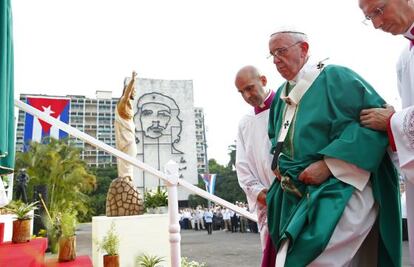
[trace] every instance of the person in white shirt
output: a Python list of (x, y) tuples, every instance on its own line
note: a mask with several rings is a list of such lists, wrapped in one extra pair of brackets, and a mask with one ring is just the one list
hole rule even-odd
[(268, 235), (266, 201), (266, 194), (275, 177), (271, 169), (271, 165), (272, 157), (270, 153), (270, 149), (271, 145), (268, 136), (268, 126), (269, 110), (275, 94), (273, 91), (266, 88), (267, 80), (265, 76), (261, 74), (256, 67), (249, 65), (240, 69), (237, 73), (235, 79), (235, 85), (238, 91), (246, 103), (253, 107), (249, 113), (243, 116), (239, 123), (236, 144), (236, 169), (239, 183), (246, 195), (249, 206), (249, 211), (257, 213), (258, 219), (258, 225), (260, 233), (262, 249), (264, 252)]
[(205, 229), (204, 222), (203, 217), (204, 219), (204, 212), (201, 206), (198, 206), (196, 209), (195, 215), (196, 219), (196, 226), (198, 230), (203, 230)]
[(206, 222), (206, 226), (208, 234), (209, 235), (213, 234), (212, 233), (212, 229), (213, 215), (212, 209), (209, 209), (205, 208), (204, 214), (203, 214), (205, 222)]
[(406, 191), (407, 213), (410, 257), (410, 264), (414, 267), (414, 161), (414, 54), (414, 0), (359, 0), (359, 6), (363, 12), (367, 20), (370, 20), (376, 29), (380, 29), (393, 35), (401, 35), (407, 39), (407, 44), (400, 57), (397, 64), (397, 83), (402, 102), (402, 110), (395, 112), (393, 107), (389, 106), (382, 108), (367, 109), (361, 111), (361, 124), (365, 126), (376, 130), (387, 131), (392, 149), (398, 154), (399, 167), (406, 177)]
[(231, 214), (229, 209), (225, 208), (227, 209), (222, 209), (222, 213), (224, 222), (224, 229), (222, 230), (226, 231), (229, 231), (230, 229), (231, 224), (230, 223)]

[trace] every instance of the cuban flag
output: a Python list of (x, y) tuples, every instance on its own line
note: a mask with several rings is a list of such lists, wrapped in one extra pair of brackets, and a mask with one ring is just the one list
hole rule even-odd
[(214, 194), (215, 187), (216, 175), (217, 174), (201, 174), (201, 176), (204, 182), (206, 187), (206, 191), (212, 194)]
[[(64, 138), (69, 134), (52, 125), (28, 113), (27, 112), (25, 117), (24, 140), (24, 151), (27, 151), (29, 147), (29, 142), (32, 141), (41, 142), (44, 137), (52, 137), (58, 139)], [(63, 122), (68, 124), (69, 120), (70, 98), (47, 98), (31, 97), (27, 97), (27, 103), (37, 109)]]

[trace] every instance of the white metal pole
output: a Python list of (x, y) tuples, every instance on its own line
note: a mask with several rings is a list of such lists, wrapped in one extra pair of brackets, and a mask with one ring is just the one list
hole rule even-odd
[(167, 182), (168, 192), (168, 201), (169, 223), (169, 230), (170, 236), (169, 240), (170, 242), (171, 264), (172, 267), (181, 267), (181, 252), (180, 243), (181, 239), (180, 230), (179, 220), (178, 203), (178, 191), (177, 189), (179, 173), (179, 167), (177, 163), (173, 160), (169, 160), (165, 167), (165, 172), (168, 178), (168, 184)]
[[(167, 182), (170, 182), (168, 177), (162, 172), (140, 161), (135, 158), (104, 143), (55, 118), (50, 116), (43, 112), (19, 100), (15, 99), (15, 106), (55, 126), (71, 135), (105, 151), (137, 167), (162, 179)], [(251, 213), (227, 201), (209, 193), (195, 186), (183, 179), (178, 179), (178, 184), (192, 192), (230, 209), (251, 220), (257, 222), (257, 218), (256, 214)]]

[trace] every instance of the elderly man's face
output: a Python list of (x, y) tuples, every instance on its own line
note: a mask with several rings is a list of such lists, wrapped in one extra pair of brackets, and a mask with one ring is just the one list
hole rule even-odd
[(283, 33), (273, 35), (269, 42), (269, 50), (273, 57), (273, 62), (281, 76), (287, 80), (292, 80), (298, 73), (303, 66), (306, 60), (307, 53), (307, 49), (303, 48), (305, 43), (301, 42), (295, 42), (291, 35)]
[(401, 34), (405, 33), (411, 25), (412, 21), (404, 11), (409, 8), (408, 4), (410, 0), (409, 1), (405, 0), (359, 0), (359, 5), (367, 19), (371, 20), (372, 24), (376, 29), (380, 29), (386, 32), (390, 33), (394, 35)]
[(148, 137), (154, 138), (158, 138), (163, 135), (163, 132), (167, 127), (171, 119), (171, 112), (170, 108), (166, 105), (159, 103), (147, 103), (142, 105), (141, 110), (142, 108), (140, 120), (144, 134)]

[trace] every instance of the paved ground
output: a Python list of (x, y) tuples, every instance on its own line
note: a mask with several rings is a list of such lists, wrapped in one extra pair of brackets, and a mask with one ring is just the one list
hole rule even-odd
[(219, 231), (213, 231), (212, 235), (209, 235), (204, 231), (183, 230), (182, 233), (182, 241), (181, 245), (182, 251), (182, 255), (198, 262), (205, 262), (210, 267), (226, 266), (228, 267), (232, 266), (247, 267), (260, 266), (260, 239), (259, 234), (247, 233), (235, 233)]
[[(201, 262), (206, 262), (209, 267), (237, 267), (249, 267), (260, 266), (260, 242), (258, 234), (244, 233), (231, 233), (220, 231), (214, 231), (212, 235), (207, 235), (205, 231), (185, 230), (181, 232), (182, 240), (181, 244), (182, 256)], [(91, 246), (92, 248), (91, 233), (91, 223), (86, 224), (81, 224), (77, 232), (77, 255), (92, 255)], [(408, 246), (408, 242), (403, 242), (403, 267), (409, 267)]]

